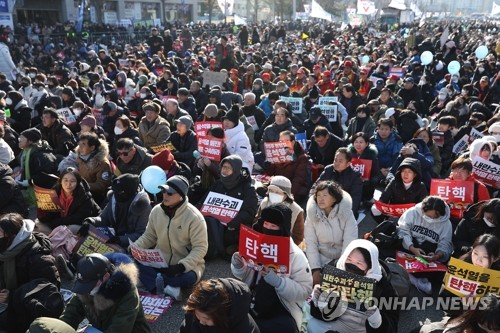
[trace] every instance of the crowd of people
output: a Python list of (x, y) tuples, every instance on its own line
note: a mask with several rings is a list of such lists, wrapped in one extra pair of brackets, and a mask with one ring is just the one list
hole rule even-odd
[[(164, 293), (181, 302), (184, 290), (191, 290), (185, 306), (186, 316), (179, 332), (398, 332), (399, 309), (371, 307), (362, 312), (347, 308), (334, 320), (324, 313), (333, 310), (321, 287), (326, 266), (375, 280), (375, 298), (398, 298), (385, 257), (395, 257), (396, 250), (446, 264), (452, 256), (482, 268), (499, 270), (500, 256), (500, 179), (493, 181), (474, 172), (478, 163), (500, 167), (500, 32), (494, 23), (470, 21), (456, 22), (444, 21), (389, 28), (369, 25), (343, 27), (323, 22), (293, 22), (278, 26), (228, 27), (217, 37), (188, 26), (151, 27), (149, 38), (134, 44), (91, 45), (75, 37), (55, 45), (50, 38), (51, 26), (16, 27), (15, 40), (11, 28), (0, 26), (0, 214), (0, 306), (0, 327), (12, 332), (74, 332), (85, 317), (94, 328), (106, 332), (150, 332), (137, 290)], [(238, 251), (243, 225), (265, 235), (290, 238), (289, 265), (287, 273), (265, 267), (258, 270)], [(492, 332), (500, 330), (498, 294), (486, 294), (483, 312), (465, 309), (430, 327), (451, 332)], [(94, 227), (113, 229), (107, 243), (123, 253), (76, 255), (73, 241), (87, 237)], [(471, 182), (471, 201), (456, 206), (431, 191), (431, 182), (438, 180)], [(359, 237), (357, 220), (363, 211), (378, 223), (394, 227), (389, 247)], [(443, 292), (444, 272), (409, 275), (409, 280), (422, 294), (437, 297), (454, 297)], [(229, 221), (202, 213), (203, 204), (213, 195), (230, 197), (242, 203)], [(150, 267), (125, 255), (131, 243), (138, 248), (160, 250), (169, 267)], [(224, 277), (204, 281), (205, 260), (226, 258), (236, 279)], [(202, 138), (221, 140), (220, 160), (200, 154), (200, 135), (195, 123), (213, 122)], [(40, 296), (43, 291), (57, 295), (61, 279), (76, 279), (73, 296), (65, 306), (59, 299)], [(151, 165), (163, 169), (166, 181), (152, 191), (140, 178)], [(39, 189), (53, 189), (61, 210), (47, 212), (36, 200)], [(376, 192), (384, 205), (414, 204), (399, 217), (389, 216), (373, 203)], [(280, 160), (271, 159), (266, 148), (270, 143), (285, 143)], [(26, 311), (28, 297), (43, 303), (43, 309)], [(360, 160), (368, 161), (371, 169), (365, 174), (355, 167)], [(165, 290), (157, 290), (157, 276), (164, 278)]]

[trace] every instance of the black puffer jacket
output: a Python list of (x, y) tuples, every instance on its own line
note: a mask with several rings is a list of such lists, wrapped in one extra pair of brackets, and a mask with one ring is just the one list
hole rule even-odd
[(11, 168), (7, 165), (0, 163), (0, 214), (11, 213), (19, 213), (24, 217), (28, 217), (28, 211), (26, 203), (21, 190), (12, 176), (12, 172)]
[[(427, 190), (424, 184), (421, 180), (422, 179), (421, 172), (420, 161), (414, 158), (405, 158), (399, 166), (395, 175), (381, 195), (380, 200), (381, 202), (389, 204), (397, 204), (420, 203), (427, 195)], [(402, 180), (401, 173), (404, 168), (409, 168), (417, 174), (409, 188), (406, 190)]]

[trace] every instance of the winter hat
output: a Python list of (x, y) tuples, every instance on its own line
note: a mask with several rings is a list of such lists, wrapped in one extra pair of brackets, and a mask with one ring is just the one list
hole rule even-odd
[(141, 75), (140, 77), (139, 75), (138, 82), (140, 86), (141, 84), (141, 86), (146, 84), (148, 79), (149, 78), (145, 75)]
[(311, 120), (315, 120), (322, 115), (322, 112), (320, 107), (319, 106), (315, 106), (311, 108), (309, 112), (309, 119)]
[(158, 113), (159, 113), (161, 108), (160, 107), (159, 105), (153, 102), (147, 102), (149, 103), (145, 103), (142, 107), (142, 109), (144, 112), (148, 111), (152, 111)]
[(187, 128), (189, 130), (193, 124), (193, 123), (192, 119), (189, 116), (185, 115), (187, 116), (182, 116), (176, 120), (175, 119), (175, 124), (180, 124), (178, 123), (185, 125)]
[(80, 122), (80, 126), (87, 126), (91, 128), (95, 128), (96, 126), (96, 120), (94, 116), (88, 115), (87, 114)]
[(318, 98), (319, 96), (319, 92), (315, 87), (309, 91), (309, 98)]
[(158, 166), (164, 170), (167, 171), (171, 169), (175, 162), (175, 159), (173, 155), (168, 149), (162, 151), (155, 154), (152, 158), (152, 159), (151, 165), (155, 165)]
[(163, 191), (172, 194), (178, 193), (180, 195), (184, 198), (186, 198), (189, 187), (189, 182), (185, 177), (177, 175), (174, 176), (168, 179), (165, 185), (160, 185), (159, 188)]
[(103, 104), (102, 115), (107, 115), (111, 112), (116, 110), (117, 108), (117, 104), (111, 101), (108, 101)]
[(178, 95), (187, 96), (189, 96), (189, 91), (188, 89), (183, 87), (184, 88), (179, 88), (177, 92)]
[(126, 201), (136, 194), (138, 190), (140, 182), (139, 176), (134, 174), (126, 173), (119, 176), (113, 180), (111, 188), (114, 194), (117, 201)]
[(385, 112), (385, 118), (389, 118), (395, 114), (396, 112), (394, 108), (388, 108)]
[(270, 183), (268, 187), (269, 190), (279, 190), (285, 193), (289, 198), (293, 200), (293, 196), (291, 192), (292, 185), (289, 179), (283, 176), (273, 176)]
[(258, 78), (256, 78), (256, 80), (255, 78), (253, 82), (254, 86), (256, 84), (262, 86), (263, 84), (263, 83), (262, 79)]
[(214, 104), (207, 104), (207, 105), (204, 110), (203, 113), (206, 117), (213, 118), (214, 118), (217, 116), (218, 112), (217, 106)]
[(28, 140), (32, 142), (37, 142), (41, 140), (42, 139), (42, 135), (40, 131), (36, 128), (31, 128), (22, 132), (20, 135), (25, 137)]
[(239, 123), (240, 114), (239, 113), (239, 107), (235, 105), (233, 105), (230, 111), (226, 113), (226, 115), (222, 117), (222, 121), (223, 120), (227, 119), (228, 120), (235, 124), (236, 127)]
[(62, 94), (65, 94), (71, 96), (73, 95), (73, 89), (70, 87), (68, 86), (64, 88), (63, 87)]
[(496, 122), (494, 123), (489, 127), (488, 131), (490, 134), (495, 133), (500, 133), (500, 122)]
[(376, 245), (369, 241), (364, 239), (357, 239), (350, 242), (346, 248), (337, 262), (336, 267), (339, 269), (345, 270), (345, 264), (347, 257), (351, 254), (354, 249), (361, 248), (366, 250), (370, 253), (371, 263), (371, 268), (367, 272), (366, 277), (376, 279), (374, 280), (380, 281), (383, 276), (381, 267), (378, 260), (379, 256), (379, 251)]
[[(261, 215), (257, 224), (261, 228), (263, 227), (263, 223), (267, 221), (281, 227), (281, 236), (291, 236), (291, 224), (292, 212), (290, 208), (282, 203), (277, 204), (273, 204), (265, 208), (261, 211)], [(261, 229), (257, 231), (262, 231)]]
[(272, 70), (273, 66), (272, 68), (272, 64), (268, 63), (266, 63), (261, 67), (265, 70)]

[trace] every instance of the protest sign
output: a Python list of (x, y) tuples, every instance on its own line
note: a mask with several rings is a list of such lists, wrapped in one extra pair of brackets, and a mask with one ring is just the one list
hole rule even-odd
[(375, 200), (374, 202), (376, 207), (381, 213), (390, 217), (399, 217), (407, 210), (415, 206), (415, 203), (405, 204), (388, 204)]
[(280, 100), (282, 100), (290, 104), (292, 108), (292, 113), (297, 114), (303, 113), (302, 112), (303, 108), (303, 99), (299, 97), (292, 97), (280, 96)]
[(483, 296), (487, 293), (492, 293), (498, 295), (500, 287), (500, 271), (480, 267), (452, 257), (448, 265), (448, 269), (444, 279), (444, 285), (445, 289), (458, 296), (464, 297), (465, 296)]
[(338, 106), (336, 105), (321, 105), (320, 108), (322, 112), (328, 120), (330, 122), (336, 122), (337, 120), (337, 114)]
[(290, 142), (281, 141), (279, 142), (264, 142), (264, 146), (266, 161), (267, 161), (273, 164), (278, 163), (283, 163), (289, 161), (293, 161), (293, 155), (289, 152), (293, 152)]
[(116, 88), (115, 88), (119, 97), (124, 98), (126, 95), (126, 88), (124, 87), (118, 87)]
[(124, 59), (120, 58), (119, 60), (118, 58), (120, 68), (127, 67), (129, 66), (129, 61), (128, 59)]
[(357, 158), (352, 158), (351, 163), (354, 170), (359, 172), (361, 174), (361, 178), (365, 181), (370, 179), (372, 164), (372, 160), (361, 159)]
[(272, 176), (267, 175), (263, 174), (256, 174), (252, 175), (252, 177), (256, 182), (266, 183), (269, 183), (272, 177)]
[(429, 262), (425, 263), (426, 260), (423, 258), (414, 256), (413, 254), (409, 254), (401, 251), (396, 251), (396, 258), (399, 264), (404, 268), (405, 268), (408, 273), (427, 272), (446, 272), (447, 268), (445, 264), (436, 261), (434, 262)]
[(95, 253), (99, 253), (103, 254), (105, 253), (124, 252), (122, 248), (115, 244), (109, 244), (105, 243), (109, 240), (109, 237), (100, 231), (92, 225), (89, 226), (88, 236), (80, 238), (73, 251), (77, 256), (82, 257), (88, 254)]
[(457, 154), (457, 155), (461, 153), (467, 147), (470, 142), (469, 141), (469, 135), (465, 134), (459, 141), (457, 141), (453, 147), (452, 153)]
[(133, 258), (143, 265), (156, 268), (162, 268), (169, 267), (163, 255), (159, 249), (143, 249), (135, 245), (129, 238), (130, 250), (131, 255), (132, 254)]
[(335, 105), (338, 101), (338, 97), (334, 96), (321, 96), (323, 97), (319, 97), (318, 104), (318, 106), (331, 105)]
[(475, 156), (472, 162), (473, 164), (473, 173), (475, 178), (486, 184), (498, 189), (500, 184), (500, 166), (493, 162), (482, 158), (478, 156)]
[(159, 97), (161, 98), (160, 99), (163, 105), (166, 106), (167, 101), (170, 99), (172, 99), (177, 100), (177, 96), (171, 95), (163, 95)]
[(259, 130), (259, 127), (256, 120), (255, 116), (246, 116), (247, 121), (248, 123), (252, 128), (255, 131)]
[(331, 265), (325, 265), (322, 271), (321, 291), (329, 293), (329, 292), (336, 291), (342, 296), (342, 301), (347, 302), (347, 306), (350, 308), (365, 312), (366, 308), (364, 305), (372, 300), (376, 285), (376, 280), (348, 272), (337, 268)]
[(432, 138), (436, 146), (441, 147), (443, 147), (444, 143), (444, 133), (442, 132), (432, 132)]
[(153, 151), (155, 154), (168, 149), (169, 150), (172, 152), (177, 151), (171, 142), (166, 142), (161, 144), (153, 146), (150, 147), (151, 151)]
[(202, 157), (205, 157), (211, 160), (218, 162), (221, 160), (221, 156), (223, 145), (224, 139), (213, 138), (205, 137), (197, 137), (198, 147), (198, 151)]
[(157, 321), (161, 315), (165, 313), (169, 309), (173, 303), (172, 298), (168, 297), (164, 297), (157, 295), (152, 294), (139, 290), (139, 294), (140, 296), (144, 314), (147, 321), (151, 324)]
[(394, 66), (390, 68), (389, 72), (389, 76), (392, 75), (396, 75), (400, 78), (401, 78), (405, 75), (405, 71), (403, 67), (399, 66)]
[(456, 208), (463, 209), (474, 202), (474, 181), (464, 181), (444, 179), (432, 179), (431, 182), (430, 195), (435, 195), (440, 197), (449, 203), (452, 203), (451, 208)]
[(103, 121), (105, 117), (102, 113), (102, 109), (92, 109), (92, 113), (96, 120), (96, 124), (99, 126), (101, 126), (103, 125)]
[(246, 259), (249, 267), (258, 271), (262, 270), (264, 266), (273, 269), (278, 273), (284, 274), (289, 272), (290, 241), (290, 237), (274, 236), (266, 235), (258, 232), (242, 224), (240, 229), (239, 250), (240, 255)]
[(203, 122), (195, 122), (194, 127), (197, 137), (203, 137), (207, 135), (206, 133), (209, 129), (218, 127), (223, 128), (223, 124), (222, 122), (212, 121), (205, 121)]
[(295, 134), (295, 140), (300, 143), (305, 152), (308, 152), (308, 148), (307, 141), (306, 133), (304, 132), (300, 133)]
[(43, 188), (33, 185), (35, 195), (37, 204), (37, 208), (43, 211), (48, 212), (56, 212), (64, 210), (61, 206), (57, 193), (54, 189), (47, 189)]
[(230, 222), (238, 213), (242, 206), (243, 200), (238, 199), (222, 194), (210, 191), (205, 200), (200, 210), (203, 216), (211, 216), (219, 220), (221, 223), (226, 224)]
[(57, 113), (62, 120), (68, 125), (72, 124), (76, 122), (76, 117), (69, 108), (65, 107), (67, 108), (61, 108), (56, 110)]
[(227, 74), (222, 72), (204, 71), (202, 74), (203, 80), (203, 84), (204, 86), (208, 85), (210, 88), (215, 85), (221, 86), (225, 83), (227, 78)]
[(476, 129), (472, 127), (469, 136), (469, 144), (473, 142), (475, 139), (479, 139), (485, 136), (484, 135), (484, 134), (480, 132)]

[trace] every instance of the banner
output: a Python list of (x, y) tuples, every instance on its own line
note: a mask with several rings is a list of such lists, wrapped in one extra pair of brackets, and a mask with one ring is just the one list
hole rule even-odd
[(323, 97), (319, 97), (318, 104), (318, 106), (329, 105), (335, 105), (338, 101), (338, 97), (334, 96), (321, 96)]
[(425, 258), (419, 257), (415, 257), (414, 255), (399, 251), (396, 251), (396, 258), (399, 264), (405, 268), (408, 273), (427, 272), (447, 272), (447, 266), (440, 262), (426, 262)]
[(376, 11), (375, 2), (373, 1), (362, 0), (358, 0), (357, 5), (357, 14), (362, 15), (371, 15), (376, 13)]
[(203, 80), (203, 86), (209, 85), (210, 88), (215, 85), (217, 85), (221, 86), (225, 83), (227, 78), (227, 74), (222, 72), (206, 71), (205, 70), (202, 74)]
[[(350, 308), (365, 312), (366, 308), (363, 303), (368, 302), (373, 299), (373, 295), (376, 287), (376, 280), (345, 271), (337, 268), (331, 265), (326, 265), (323, 269), (322, 274), (321, 291), (329, 293), (332, 291), (338, 291), (342, 298), (342, 301), (347, 302), (347, 306)], [(361, 304), (360, 308), (357, 304)]]
[(147, 321), (151, 324), (157, 321), (161, 315), (162, 315), (170, 308), (173, 303), (172, 298), (168, 297), (164, 297), (157, 295), (151, 294), (145, 291), (139, 290), (139, 293), (143, 309), (144, 314)]
[(500, 166), (491, 161), (482, 158), (477, 156), (472, 160), (473, 166), (473, 173), (476, 179), (488, 185), (498, 189), (500, 184)]
[(56, 111), (60, 118), (68, 125), (72, 124), (76, 122), (76, 117), (69, 108), (60, 108), (62, 109), (57, 109)]
[(278, 163), (283, 163), (289, 161), (293, 161), (293, 156), (288, 151), (294, 152), (292, 147), (290, 147), (290, 142), (279, 141), (281, 142), (264, 142), (264, 146), (266, 161), (267, 161), (273, 164)]
[(165, 143), (154, 146), (151, 146), (150, 148), (153, 153), (158, 153), (168, 149), (169, 151), (173, 152), (177, 151), (171, 142), (167, 142)]
[(494, 2), (493, 0), (492, 5), (491, 15), (498, 15), (496, 14), (500, 13), (500, 5), (497, 5), (495, 1)]
[(321, 105), (320, 108), (322, 112), (328, 120), (330, 122), (336, 122), (337, 120), (338, 106), (336, 105)]
[(72, 252), (77, 254), (77, 256), (82, 257), (88, 254), (95, 253), (102, 253), (100, 254), (119, 252), (124, 253), (123, 249), (118, 245), (114, 244), (109, 244), (105, 243), (111, 238), (105, 234), (92, 225), (90, 225), (87, 237), (81, 237)]
[(314, 17), (326, 20), (330, 22), (332, 22), (332, 15), (324, 10), (319, 4), (317, 1), (313, 0), (312, 0), (310, 17)]
[(359, 172), (361, 175), (362, 180), (366, 181), (370, 179), (372, 164), (372, 160), (360, 159), (356, 158), (352, 158), (351, 163), (354, 170)]
[(298, 114), (302, 113), (303, 107), (303, 99), (299, 97), (292, 97), (280, 96), (279, 99), (284, 101), (290, 104), (292, 108), (292, 113), (297, 114)]
[(440, 197), (446, 201), (450, 204), (451, 202), (450, 208), (461, 209), (467, 208), (470, 204), (474, 203), (474, 181), (465, 181), (442, 179), (431, 179), (430, 195), (435, 195)]
[(224, 139), (213, 138), (205, 137), (197, 137), (198, 146), (198, 150), (201, 156), (217, 162), (221, 161), (221, 157)]
[(296, 133), (295, 136), (295, 140), (300, 143), (305, 152), (308, 152), (308, 148), (307, 141), (306, 133), (304, 132), (300, 133)]
[(262, 270), (264, 266), (273, 269), (279, 274), (284, 274), (289, 273), (290, 247), (290, 237), (264, 235), (244, 225), (241, 225), (239, 243), (239, 252), (242, 257), (246, 259), (249, 267), (257, 271)]
[(210, 121), (205, 121), (203, 122), (195, 122), (194, 125), (195, 132), (198, 138), (199, 137), (203, 137), (208, 135), (206, 133), (209, 129), (218, 127), (223, 129), (223, 124), (222, 122)]
[(47, 212), (58, 212), (63, 211), (57, 193), (54, 189), (47, 189), (39, 187), (33, 184), (33, 188), (35, 195), (38, 209)]
[(465, 134), (459, 141), (457, 141), (453, 147), (452, 153), (459, 155), (463, 150), (467, 148), (469, 143), (469, 135)]
[(135, 245), (129, 238), (129, 245), (130, 252), (134, 259), (145, 266), (157, 268), (165, 268), (169, 266), (163, 255), (159, 249), (143, 249)]
[(444, 278), (444, 285), (445, 289), (458, 296), (464, 297), (471, 296), (483, 296), (488, 293), (492, 293), (498, 295), (500, 286), (500, 271), (480, 267), (452, 257), (449, 262), (447, 272)]
[(222, 194), (210, 191), (205, 200), (202, 206), (200, 211), (203, 216), (211, 216), (219, 220), (222, 224), (226, 224), (230, 222), (234, 218), (235, 218), (242, 206), (243, 200), (238, 199)]
[(399, 217), (407, 210), (415, 206), (415, 203), (405, 204), (386, 204), (381, 202), (377, 200), (374, 201), (376, 207), (381, 213), (390, 217)]

